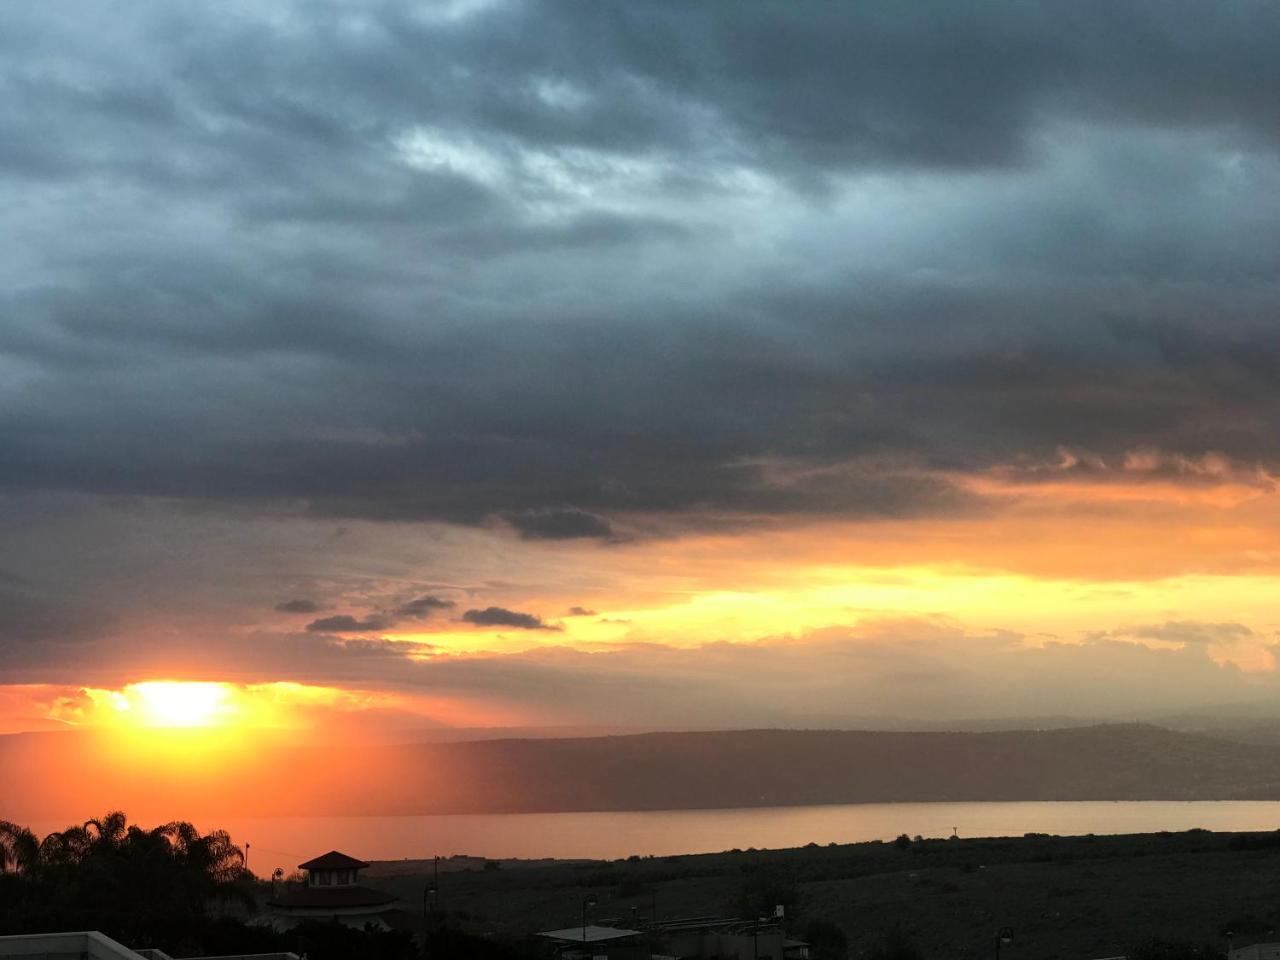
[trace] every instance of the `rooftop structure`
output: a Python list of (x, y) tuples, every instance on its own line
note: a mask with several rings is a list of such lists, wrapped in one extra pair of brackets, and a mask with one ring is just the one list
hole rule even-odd
[(1228, 956), (1228, 960), (1280, 960), (1280, 943), (1270, 942), (1261, 943), (1230, 950)]
[(299, 868), (307, 871), (314, 876), (326, 871), (332, 872), (351, 871), (357, 871), (368, 867), (369, 863), (357, 859), (335, 850), (333, 850), (299, 865)]
[(605, 958), (609, 960), (652, 960), (648, 936), (645, 931), (608, 926), (587, 924), (539, 933), (539, 937), (549, 940), (557, 955), (566, 960), (573, 958)]
[(539, 936), (562, 943), (601, 943), (645, 936), (643, 931), (605, 926), (588, 925), (543, 932)]
[(370, 923), (385, 930), (388, 926), (383, 915), (394, 909), (396, 898), (381, 891), (359, 884), (359, 872), (370, 864), (335, 850), (298, 865), (306, 874), (305, 885), (286, 890), (270, 900), (267, 922), (278, 928), (287, 929), (306, 920), (332, 920), (360, 928)]
[(728, 917), (702, 916), (644, 924), (640, 930), (602, 925), (583, 925), (542, 932), (539, 936), (549, 940), (562, 958), (606, 958), (610, 960), (653, 960), (660, 957), (699, 958), (731, 958), (735, 960), (804, 960), (808, 955), (808, 944), (799, 940), (786, 939), (778, 918), (755, 920)]

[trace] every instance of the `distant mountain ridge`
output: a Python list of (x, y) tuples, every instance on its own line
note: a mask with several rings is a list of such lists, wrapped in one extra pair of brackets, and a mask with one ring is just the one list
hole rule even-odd
[(243, 750), (242, 754), (208, 758), (178, 775), (160, 765), (131, 761), (90, 738), (62, 733), (0, 737), (0, 769), (26, 774), (8, 778), (0, 797), (0, 817), (81, 815), (115, 807), (167, 816), (494, 813), (730, 808), (875, 802), (1058, 800), (1191, 800), (1280, 799), (1280, 747), (1227, 741), (1144, 724), (996, 732), (908, 733), (874, 731), (772, 730), (631, 734), (622, 736), (497, 740), (352, 747), (321, 744)]
[[(1247, 799), (1280, 798), (1280, 748), (1236, 743), (1144, 725), (1109, 725), (1057, 730), (966, 733), (921, 733), (765, 730), (697, 733), (657, 733), (599, 738), (485, 741), (436, 747), (402, 747), (396, 767), (403, 771), (447, 767), (454, 775), (430, 785), (428, 799), (412, 802), (415, 812), (476, 810), (478, 800), (485, 811), (626, 810), (739, 807), (866, 802), (1019, 800)], [(417, 778), (409, 777), (400, 786), (413, 786)]]

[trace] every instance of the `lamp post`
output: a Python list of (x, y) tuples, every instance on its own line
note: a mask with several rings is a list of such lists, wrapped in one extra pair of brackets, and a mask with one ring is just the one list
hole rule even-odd
[(1006, 945), (1012, 942), (1013, 936), (1013, 931), (1011, 927), (1005, 926), (1000, 928), (997, 932), (995, 940), (995, 960), (1000, 960), (1000, 954), (1002, 945)]
[(582, 941), (585, 946), (587, 939), (587, 913), (588, 907), (594, 907), (598, 903), (595, 894), (589, 894), (583, 898), (582, 905)]
[(427, 922), (428, 914), (428, 905), (430, 901), (430, 918), (435, 919), (438, 912), (439, 886), (439, 857), (435, 856), (434, 861), (432, 882), (424, 888), (423, 899), (423, 908), (424, 928)]
[[(438, 897), (439, 885), (438, 874), (439, 856), (434, 857), (433, 881), (424, 887), (423, 898), (423, 936), (424, 954), (427, 949), (429, 931), (437, 917), (438, 909)], [(430, 923), (428, 919), (428, 906), (430, 902)]]
[(437, 854), (433, 859), (433, 882), (431, 887), (432, 901), (432, 913), (434, 917), (439, 913), (439, 864), (440, 858)]
[(430, 939), (431, 933), (431, 925), (426, 918), (426, 903), (433, 892), (435, 892), (435, 888), (429, 883), (422, 887), (422, 956), (431, 956), (431, 950)]

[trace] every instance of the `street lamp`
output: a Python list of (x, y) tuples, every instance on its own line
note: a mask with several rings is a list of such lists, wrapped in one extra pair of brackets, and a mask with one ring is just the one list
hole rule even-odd
[(598, 903), (595, 894), (589, 894), (583, 898), (582, 905), (582, 940), (585, 946), (587, 939), (587, 911), (588, 907), (594, 907)]
[[(438, 910), (438, 897), (439, 883), (438, 876), (439, 856), (435, 856), (434, 860), (433, 881), (424, 887), (423, 898), (423, 937), (424, 953), (426, 952), (429, 932), (437, 918)], [(428, 906), (430, 902), (430, 923), (428, 919)]]
[(1001, 946), (1011, 943), (1013, 939), (1013, 931), (1011, 927), (1005, 926), (1000, 928), (997, 932), (995, 940), (995, 956), (996, 960), (1000, 960)]
[(432, 897), (432, 913), (434, 918), (438, 914), (439, 910), (439, 866), (440, 858), (437, 854), (433, 859), (433, 881), (430, 890)]
[(434, 861), (432, 882), (424, 888), (423, 899), (423, 910), (424, 926), (427, 921), (429, 899), (431, 904), (431, 916), (434, 920), (438, 912), (439, 888), (439, 856), (435, 856)]

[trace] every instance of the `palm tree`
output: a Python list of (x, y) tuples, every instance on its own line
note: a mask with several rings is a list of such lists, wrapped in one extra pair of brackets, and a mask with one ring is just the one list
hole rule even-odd
[(113, 812), (49, 834), (41, 840), (30, 829), (0, 820), (0, 879), (0, 918), (24, 915), (29, 923), (41, 926), (73, 924), (75, 929), (101, 929), (127, 941), (177, 944), (209, 916), (216, 904), (239, 903), (251, 910), (255, 903), (255, 886), (244, 866), (244, 855), (224, 830), (202, 834), (189, 822), (175, 821), (148, 830), (129, 824), (123, 813)]
[(93, 849), (93, 837), (81, 826), (73, 826), (61, 831), (55, 831), (48, 834), (39, 843), (38, 861), (43, 865), (75, 865), (84, 860)]
[(0, 820), (0, 874), (11, 870), (18, 873), (24, 873), (36, 866), (39, 858), (40, 840), (30, 829), (6, 820)]
[(93, 818), (84, 822), (83, 829), (87, 832), (92, 831), (95, 835), (94, 840), (94, 845), (100, 848), (104, 847), (110, 849), (118, 848), (124, 841), (127, 835), (127, 817), (122, 811), (112, 811), (100, 819)]
[(216, 883), (226, 883), (240, 878), (244, 872), (244, 854), (240, 847), (235, 845), (226, 831), (216, 830), (202, 835), (190, 822), (174, 821), (156, 829), (156, 833), (166, 837), (174, 851), (176, 857), (206, 874)]

